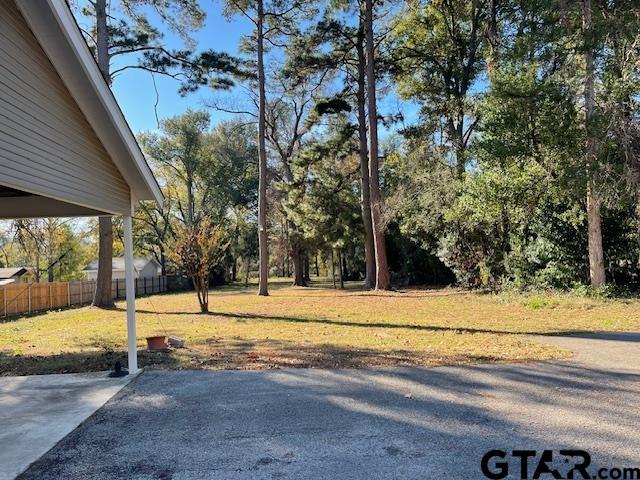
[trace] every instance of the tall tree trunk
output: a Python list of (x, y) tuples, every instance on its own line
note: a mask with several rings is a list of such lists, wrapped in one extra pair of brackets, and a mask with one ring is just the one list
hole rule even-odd
[(304, 276), (305, 282), (308, 284), (310, 281), (310, 260), (309, 256), (307, 252), (303, 253)]
[(306, 287), (307, 285), (305, 278), (304, 267), (304, 253), (301, 248), (297, 240), (294, 240), (292, 247), (292, 251), (291, 256), (293, 267), (293, 285)]
[(162, 242), (160, 242), (160, 258), (161, 272), (161, 276), (166, 276), (166, 255), (164, 246)]
[(186, 183), (187, 185), (187, 217), (186, 222), (189, 226), (193, 226), (195, 223), (195, 201), (194, 186), (194, 181), (190, 174), (188, 174)]
[(35, 264), (35, 281), (36, 283), (40, 283), (41, 276), (40, 263), (40, 252), (39, 247), (36, 243)]
[(335, 267), (334, 256), (334, 251), (332, 247), (331, 252), (331, 273), (333, 284), (333, 288), (336, 289)]
[(498, 27), (497, 16), (498, 16), (497, 9), (498, 0), (489, 0), (488, 9), (488, 23), (487, 36), (489, 48), (489, 54), (487, 63), (487, 67), (489, 75), (494, 73), (498, 65), (499, 45)]
[(267, 180), (267, 164), (265, 139), (266, 131), (266, 124), (265, 111), (266, 105), (264, 55), (264, 9), (263, 0), (258, 0), (257, 5), (257, 57), (259, 92), (259, 113), (258, 118), (259, 152), (259, 180), (258, 203), (259, 259), (259, 288), (258, 295), (263, 296), (268, 296), (268, 239), (266, 219), (267, 207), (266, 202)]
[(345, 255), (343, 253), (342, 258), (342, 264), (343, 276), (345, 279), (346, 281), (347, 275), (347, 260)]
[(343, 258), (342, 249), (338, 249), (339, 269), (339, 275), (340, 289), (344, 289), (344, 277)]
[(376, 283), (375, 288), (379, 290), (387, 290), (391, 288), (387, 261), (385, 241), (380, 202), (378, 152), (377, 112), (376, 91), (375, 62), (373, 27), (373, 0), (365, 0), (365, 24), (366, 58), (367, 98), (367, 108), (369, 132), (369, 176), (372, 226), (374, 243), (376, 266)]
[(104, 307), (109, 308), (114, 306), (114, 302), (112, 296), (112, 269), (113, 247), (113, 226), (111, 217), (99, 217), (99, 241), (98, 268), (95, 293), (93, 301), (93, 306)]
[(585, 46), (585, 81), (584, 90), (586, 138), (587, 193), (588, 247), (590, 278), (591, 285), (595, 287), (603, 285), (606, 281), (602, 240), (601, 219), (601, 202), (595, 179), (597, 167), (597, 154), (593, 128), (595, 96), (595, 79), (593, 46), (591, 45), (592, 21), (591, 0), (583, 0), (583, 26)]
[(464, 143), (464, 110), (457, 113), (457, 118), (454, 141), (456, 160), (456, 174), (458, 179), (463, 179), (466, 169), (466, 147)]
[(237, 280), (237, 257), (234, 256), (231, 271), (231, 280), (234, 282), (238, 281)]
[(108, 49), (109, 38), (107, 18), (107, 0), (95, 0), (96, 36), (97, 63), (101, 73), (108, 84), (111, 85), (110, 66), (110, 55)]
[(291, 220), (287, 220), (288, 230), (293, 235), (290, 235), (290, 255), (293, 266), (293, 286), (299, 286), (306, 287), (307, 283), (305, 278), (304, 267), (304, 251), (302, 247), (302, 243), (295, 224)]
[(375, 252), (371, 213), (369, 168), (368, 161), (366, 105), (366, 60), (364, 48), (364, 27), (363, 16), (360, 14), (360, 25), (356, 44), (358, 68), (358, 87), (356, 96), (358, 111), (358, 123), (359, 153), (361, 177), (361, 209), (364, 231), (365, 273), (365, 286), (370, 289), (375, 288), (376, 266)]
[[(99, 231), (98, 239), (99, 244), (97, 277), (95, 294), (93, 301), (93, 306), (104, 307), (114, 307), (114, 302), (112, 296), (112, 273), (113, 243), (113, 223), (111, 217), (99, 217), (98, 229)], [(110, 57), (108, 47), (108, 38), (107, 15), (106, 7), (107, 0), (95, 0), (96, 26), (96, 39), (97, 61), (100, 70), (106, 82), (111, 86), (110, 67)]]

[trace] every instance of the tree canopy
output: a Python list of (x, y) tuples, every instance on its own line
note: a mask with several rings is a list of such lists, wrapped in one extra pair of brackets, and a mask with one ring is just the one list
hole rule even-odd
[[(222, 7), (227, 18), (246, 18), (251, 30), (242, 40), (237, 57), (218, 50), (213, 40), (196, 43), (192, 34), (205, 23), (203, 3), (196, 0), (113, 0), (116, 10), (97, 26), (85, 32), (90, 46), (99, 51), (101, 37), (106, 38), (106, 61), (128, 55), (130, 60), (107, 70), (109, 78), (126, 80), (126, 71), (134, 68), (174, 77), (183, 96), (197, 91), (205, 99), (200, 109), (187, 109), (172, 118), (159, 119), (158, 129), (139, 133), (140, 142), (161, 184), (166, 201), (162, 207), (144, 203), (136, 213), (136, 250), (157, 258), (166, 273), (197, 275), (201, 297), (204, 283), (245, 280), (259, 273), (264, 295), (269, 276), (291, 276), (295, 285), (306, 286), (312, 274), (365, 281), (370, 288), (411, 283), (456, 284), (474, 288), (573, 288), (581, 286), (630, 292), (640, 288), (640, 108), (640, 6), (634, 0), (437, 0), (318, 2), (280, 0), (226, 1)], [(0, 263), (28, 262), (57, 278), (71, 277), (92, 246), (78, 239), (81, 228), (72, 223), (48, 224), (16, 222), (2, 226)], [(179, 254), (198, 248), (209, 251), (193, 269)], [(102, 1), (79, 5), (81, 15), (99, 16)], [(184, 47), (168, 48), (162, 32), (176, 32)], [(233, 88), (234, 102), (212, 91)], [(223, 112), (232, 119), (212, 122), (214, 112)], [(40, 259), (26, 257), (38, 249)], [(60, 256), (55, 268), (46, 267)]]

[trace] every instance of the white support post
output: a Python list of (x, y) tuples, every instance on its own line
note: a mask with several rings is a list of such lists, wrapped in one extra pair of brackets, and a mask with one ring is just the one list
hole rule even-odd
[(130, 374), (138, 371), (137, 356), (136, 325), (135, 306), (135, 295), (133, 255), (132, 226), (132, 218), (130, 214), (123, 217), (124, 231), (124, 240), (126, 292), (127, 325), (128, 343), (128, 366)]

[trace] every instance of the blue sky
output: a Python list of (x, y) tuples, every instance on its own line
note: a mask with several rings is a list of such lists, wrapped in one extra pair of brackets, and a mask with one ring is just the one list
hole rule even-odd
[[(132, 69), (124, 72), (115, 79), (112, 87), (115, 95), (134, 133), (157, 129), (156, 111), (160, 119), (182, 114), (187, 108), (204, 109), (204, 101), (213, 97), (229, 96), (232, 102), (241, 94), (231, 91), (214, 91), (205, 88), (184, 97), (178, 94), (179, 83), (174, 79), (160, 75), (155, 75), (155, 88), (151, 74), (145, 71)], [(252, 24), (245, 18), (240, 15), (228, 20), (222, 16), (222, 2), (213, 0), (202, 0), (201, 5), (206, 14), (205, 26), (192, 35), (199, 50), (211, 49), (237, 55), (241, 37), (251, 32)], [(380, 114), (396, 112), (401, 105), (408, 120), (415, 115), (416, 107), (408, 104), (399, 102), (395, 95), (390, 94), (380, 100)], [(154, 14), (150, 14), (149, 18), (153, 25), (159, 27), (169, 48), (184, 48), (184, 43), (179, 36), (162, 25)], [(232, 116), (224, 113), (208, 110), (212, 117), (212, 124)], [(132, 57), (115, 60), (113, 67), (117, 67), (135, 62)], [(77, 15), (79, 24), (85, 28), (89, 27), (87, 18)], [(387, 132), (381, 131), (382, 136)]]
[[(211, 90), (205, 88), (183, 97), (178, 94), (179, 82), (174, 79), (160, 75), (154, 75), (158, 93), (157, 96), (151, 74), (145, 71), (132, 69), (124, 72), (116, 78), (112, 86), (115, 95), (132, 129), (136, 133), (145, 130), (157, 129), (156, 110), (160, 119), (180, 114), (188, 108), (203, 108), (203, 101), (215, 94)], [(206, 12), (205, 26), (192, 34), (199, 50), (211, 49), (236, 54), (241, 37), (251, 31), (251, 25), (247, 19), (237, 17), (229, 21), (222, 16), (222, 6), (220, 2), (205, 0), (200, 3)], [(169, 48), (184, 48), (184, 43), (180, 37), (160, 23), (155, 15), (151, 14), (148, 19), (163, 32), (165, 40)], [(134, 63), (136, 59), (129, 57), (113, 61), (113, 67)], [(228, 117), (228, 115), (211, 111), (213, 123)], [(88, 28), (88, 20), (75, 12), (80, 26)], [(158, 98), (157, 108), (154, 107)]]

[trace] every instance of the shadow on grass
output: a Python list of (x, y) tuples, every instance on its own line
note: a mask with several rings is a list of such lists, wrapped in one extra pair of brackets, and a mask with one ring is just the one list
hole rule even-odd
[[(15, 375), (36, 375), (47, 374), (92, 372), (112, 370), (116, 362), (120, 361), (122, 365), (127, 366), (127, 351), (88, 351), (86, 352), (73, 352), (48, 355), (16, 355), (0, 352), (0, 376)], [(175, 368), (179, 364), (173, 352), (156, 352), (138, 351), (139, 365), (143, 367), (161, 366), (165, 368)]]
[[(268, 339), (264, 340), (251, 340), (238, 337), (229, 338), (212, 337), (195, 343), (188, 343), (187, 348), (177, 349), (161, 352), (138, 351), (139, 366), (166, 369), (202, 369), (225, 370), (243, 369), (258, 370), (287, 367), (296, 368), (335, 368), (339, 369), (419, 366), (424, 367), (517, 361), (522, 362), (539, 360), (539, 357), (520, 357), (516, 359), (498, 355), (436, 350), (377, 349), (352, 346), (340, 346), (330, 343), (310, 345), (300, 342)], [(0, 376), (89, 372), (111, 370), (117, 360), (126, 365), (126, 351), (106, 349), (100, 350), (43, 355), (15, 355), (0, 351)], [(589, 339), (628, 342), (640, 342), (640, 333), (628, 332), (601, 333), (595, 332), (563, 332), (549, 335), (570, 335)], [(514, 365), (514, 372), (523, 367)]]
[[(306, 345), (302, 343), (279, 340), (250, 340), (236, 337), (232, 338), (210, 338), (180, 349), (173, 349), (163, 352), (138, 351), (139, 366), (166, 369), (259, 370), (278, 368), (332, 368), (341, 369), (420, 366), (427, 367), (504, 361), (504, 358), (488, 355), (467, 354), (463, 353), (424, 352), (399, 349), (377, 349), (329, 344)], [(50, 355), (15, 355), (0, 353), (0, 376), (63, 373), (75, 373), (111, 370), (117, 360), (126, 366), (126, 351), (115, 350), (65, 353)]]
[(553, 336), (581, 336), (588, 337), (594, 335), (600, 335), (596, 339), (640, 342), (640, 333), (628, 332), (596, 332), (588, 330), (564, 330), (553, 332), (527, 331), (488, 329), (466, 327), (426, 325), (399, 323), (365, 322), (355, 322), (324, 318), (310, 318), (287, 316), (279, 316), (243, 313), (218, 312), (212, 311), (206, 314), (199, 312), (182, 312), (174, 311), (160, 312), (137, 308), (136, 313), (159, 315), (186, 315), (219, 317), (243, 320), (256, 320), (286, 322), (306, 324), (319, 324), (335, 326), (366, 328), (399, 329), (403, 329), (430, 332), (445, 332), (477, 334), (526, 335)]
[[(167, 369), (264, 369), (288, 367), (301, 368), (356, 368), (418, 366), (430, 367), (437, 366), (499, 362), (539, 360), (537, 356), (512, 358), (507, 355), (480, 354), (461, 351), (389, 349), (364, 348), (351, 345), (337, 345), (329, 343), (309, 345), (302, 341), (298, 342), (271, 339), (251, 340), (240, 337), (212, 337), (193, 343), (187, 343), (187, 348), (170, 350), (166, 352), (138, 351), (140, 366)], [(85, 346), (88, 351), (43, 355), (16, 355), (0, 351), (0, 375), (22, 375), (103, 371), (112, 369), (117, 360), (126, 366), (126, 351), (106, 347), (98, 349), (101, 345), (97, 343)], [(563, 332), (547, 335), (570, 335), (586, 338), (626, 342), (640, 342), (640, 333), (625, 332), (609, 333), (577, 332)], [(497, 333), (488, 329), (487, 333)]]

